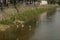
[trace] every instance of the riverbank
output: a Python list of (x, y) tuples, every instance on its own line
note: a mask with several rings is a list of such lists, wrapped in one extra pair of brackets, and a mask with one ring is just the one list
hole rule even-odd
[(18, 23), (18, 25), (22, 23), (25, 24), (31, 22), (31, 21), (34, 22), (38, 19), (38, 15), (39, 15), (48, 10), (55, 9), (57, 7), (55, 6), (45, 6), (41, 7), (35, 7), (32, 9), (25, 11), (21, 13), (20, 12), (10, 16), (5, 19), (2, 19), (0, 22), (0, 24), (5, 25), (10, 25), (8, 27), (12, 25), (17, 25)]

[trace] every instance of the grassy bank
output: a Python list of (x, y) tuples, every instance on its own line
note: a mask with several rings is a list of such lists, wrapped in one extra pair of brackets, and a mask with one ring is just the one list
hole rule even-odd
[(6, 17), (8, 18), (4, 20), (3, 18), (0, 22), (0, 24), (9, 25), (13, 25), (15, 21), (19, 21), (17, 20), (21, 21), (25, 21), (23, 22), (26, 23), (32, 20), (35, 21), (37, 19), (38, 15), (39, 15), (44, 12), (48, 10), (50, 10), (54, 8), (56, 8), (56, 6), (45, 6), (41, 7), (36, 7), (30, 10), (25, 11), (21, 13), (18, 13), (9, 17)]

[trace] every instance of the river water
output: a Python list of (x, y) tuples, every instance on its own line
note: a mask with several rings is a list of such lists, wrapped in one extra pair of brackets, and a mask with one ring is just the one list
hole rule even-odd
[(45, 12), (43, 16), (39, 16), (38, 21), (36, 22), (30, 22), (24, 25), (26, 26), (24, 27), (15, 28), (15, 25), (13, 29), (13, 27), (10, 29), (5, 30), (7, 31), (0, 31), (0, 40), (60, 40), (60, 8), (55, 9), (57, 10), (53, 9), (55, 10), (49, 10), (46, 12)]
[(52, 14), (50, 15), (49, 13), (47, 16), (43, 16), (41, 21), (39, 23), (37, 28), (36, 29), (34, 34), (31, 38), (31, 40), (60, 40), (60, 8), (57, 8), (55, 12)]

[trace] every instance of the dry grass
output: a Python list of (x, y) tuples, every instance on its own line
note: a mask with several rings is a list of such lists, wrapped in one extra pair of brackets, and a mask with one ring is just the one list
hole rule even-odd
[(9, 28), (11, 27), (7, 25), (4, 25), (0, 24), (0, 31), (4, 31)]

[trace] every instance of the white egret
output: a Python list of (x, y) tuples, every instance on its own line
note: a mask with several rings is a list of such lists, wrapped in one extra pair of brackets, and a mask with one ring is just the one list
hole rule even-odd
[(20, 25), (17, 25), (17, 29), (19, 26)]
[(30, 24), (29, 26), (29, 30), (31, 30), (32, 26)]
[(24, 24), (21, 25), (23, 29), (24, 25)]

